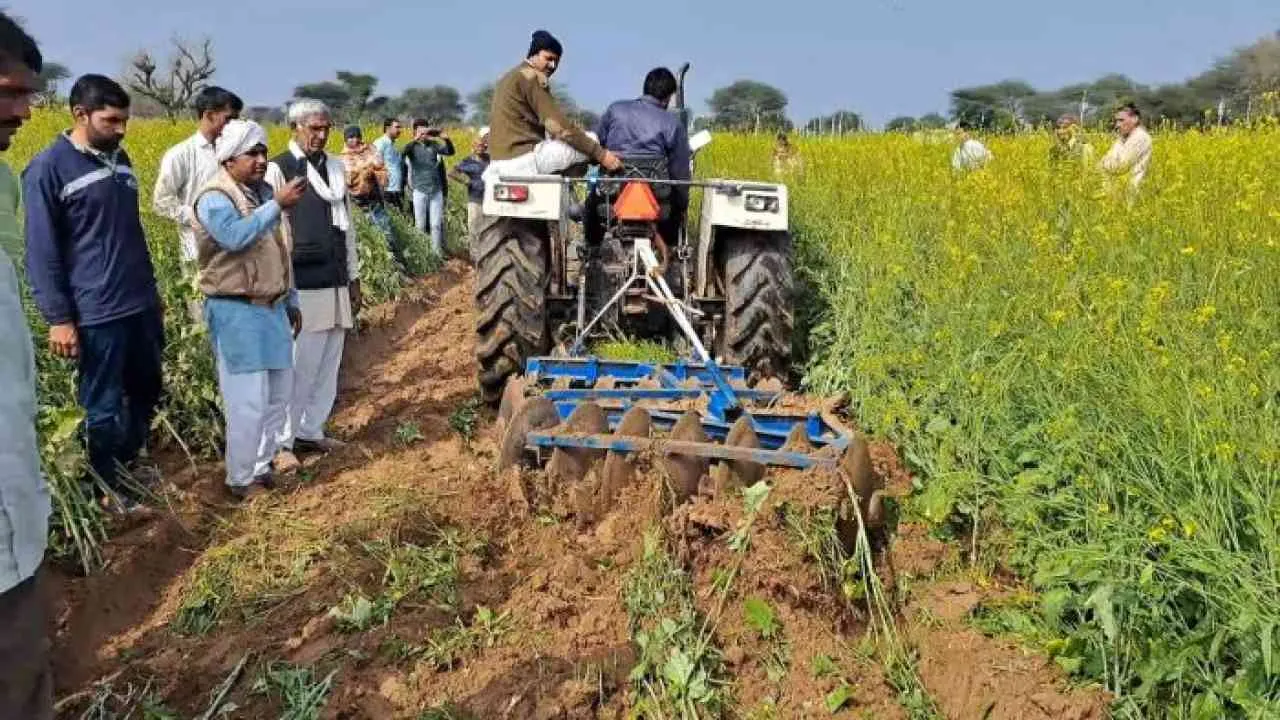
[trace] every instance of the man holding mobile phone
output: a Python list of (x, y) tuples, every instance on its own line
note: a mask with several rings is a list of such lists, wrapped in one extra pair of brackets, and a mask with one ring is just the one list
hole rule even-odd
[(267, 170), (267, 133), (258, 123), (235, 119), (227, 124), (216, 148), (220, 171), (198, 192), (191, 208), (197, 220), (196, 234), (200, 289), (205, 296), (204, 313), (215, 351), (226, 422), (225, 466), (227, 491), (241, 500), (274, 488), (273, 464), (293, 391), (293, 341), (302, 324), (292, 280), (292, 263), (280, 220), (283, 212), (297, 205), (306, 191), (307, 181), (301, 177), (290, 180), (278, 194), (263, 180)]
[(451, 139), (424, 119), (418, 119), (413, 122), (414, 139), (406, 147), (403, 153), (410, 170), (415, 223), (420, 231), (430, 233), (433, 251), (441, 257), (444, 252), (444, 181), (440, 168), (442, 156), (451, 156), (456, 153)]

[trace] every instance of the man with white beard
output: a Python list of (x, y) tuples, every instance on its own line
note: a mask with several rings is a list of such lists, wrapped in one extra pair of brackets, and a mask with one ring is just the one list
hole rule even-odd
[[(281, 435), (281, 449), (295, 453), (328, 453), (344, 444), (325, 435), (325, 427), (336, 400), (339, 372), (346, 331), (352, 328), (361, 303), (361, 291), (358, 277), (357, 240), (351, 202), (346, 192), (345, 167), (340, 157), (328, 155), (324, 150), (332, 124), (332, 112), (321, 101), (306, 99), (291, 104), (287, 118), (294, 132), (287, 150), (272, 159), (265, 178), (278, 195), (293, 178), (306, 178), (307, 187), (299, 202), (283, 214), (292, 252), (293, 273), (303, 323), (294, 348), (294, 384), (288, 421)], [(283, 452), (276, 469), (286, 471), (295, 467), (296, 459)]]

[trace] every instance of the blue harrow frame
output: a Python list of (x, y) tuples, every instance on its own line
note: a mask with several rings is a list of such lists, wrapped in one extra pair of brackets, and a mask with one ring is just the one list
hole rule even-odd
[[(747, 389), (745, 368), (708, 362), (679, 361), (667, 364), (605, 360), (594, 357), (560, 358), (539, 357), (528, 360), (524, 380), (526, 388), (536, 388), (535, 394), (552, 402), (561, 423), (566, 423), (576, 410), (586, 403), (598, 404), (607, 419), (609, 433), (572, 433), (553, 428), (529, 431), (524, 439), (529, 449), (582, 449), (628, 453), (647, 450), (668, 454), (802, 469), (820, 466), (835, 467), (851, 442), (850, 433), (833, 419), (815, 411), (801, 414), (772, 411), (781, 392)], [(689, 411), (689, 401), (694, 401), (706, 442), (614, 435), (622, 419), (633, 407), (644, 406), (656, 431), (671, 431)], [(743, 447), (724, 444), (735, 425), (745, 416), (758, 439), (758, 447)]]

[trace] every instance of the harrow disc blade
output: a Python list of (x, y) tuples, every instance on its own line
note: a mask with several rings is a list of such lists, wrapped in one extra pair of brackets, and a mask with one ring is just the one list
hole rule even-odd
[[(766, 467), (758, 462), (727, 460), (717, 464), (713, 471), (717, 495), (735, 487), (749, 487), (762, 480)], [(743, 416), (736, 421), (726, 436), (725, 445), (746, 448), (759, 449), (761, 444), (749, 418)]]
[(559, 416), (553, 402), (543, 397), (537, 397), (529, 400), (516, 410), (507, 424), (501, 442), (497, 464), (498, 473), (512, 467), (533, 465), (527, 460), (526, 443), (527, 435), (531, 432), (547, 429), (559, 424)]
[(525, 392), (527, 384), (523, 376), (511, 376), (507, 381), (502, 394), (499, 406), (497, 427), (500, 435), (514, 415), (526, 402)]
[[(602, 514), (610, 511), (622, 489), (632, 484), (636, 473), (635, 462), (631, 454), (610, 451), (605, 459), (601, 480), (600, 494), (596, 506), (596, 511)], [(652, 424), (648, 411), (641, 407), (633, 407), (623, 415), (615, 434), (624, 437), (648, 438), (651, 432)]]
[(873, 468), (867, 442), (862, 436), (855, 434), (840, 461), (840, 466), (847, 477), (858, 499), (859, 507), (868, 529), (881, 527), (885, 521), (881, 496), (884, 485), (883, 479), (876, 474)]
[[(549, 478), (556, 484), (574, 485), (582, 481), (591, 467), (604, 457), (604, 450), (584, 448), (557, 448), (553, 451), (547, 470)], [(577, 407), (562, 426), (558, 427), (556, 432), (590, 434), (600, 434), (608, 431), (608, 421), (606, 415), (599, 405), (592, 403), (586, 403)]]
[[(688, 455), (669, 454), (664, 457), (664, 465), (671, 478), (675, 504), (679, 505), (685, 502), (696, 493), (702, 476), (708, 472), (709, 462), (706, 458)], [(702, 427), (700, 417), (697, 412), (691, 411), (684, 414), (674, 427), (670, 436), (670, 440), (697, 442), (707, 442), (707, 437)]]
[(776, 377), (767, 377), (756, 384), (757, 390), (779, 393), (784, 392), (786, 388), (782, 380)]
[(812, 444), (809, 440), (807, 431), (803, 424), (796, 424), (789, 434), (787, 439), (784, 444), (783, 449), (789, 451), (806, 453), (810, 452), (814, 449)]

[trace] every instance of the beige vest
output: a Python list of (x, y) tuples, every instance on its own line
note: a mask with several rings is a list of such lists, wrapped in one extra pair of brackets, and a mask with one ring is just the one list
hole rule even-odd
[[(290, 253), (280, 223), (264, 234), (251, 246), (239, 252), (229, 252), (215, 242), (203, 224), (197, 224), (196, 233), (199, 273), (199, 289), (207, 296), (238, 296), (260, 301), (273, 301), (285, 294), (292, 285), (292, 265)], [(195, 207), (206, 193), (219, 192), (229, 197), (242, 216), (248, 216), (259, 206), (242, 191), (225, 169), (221, 169), (197, 195), (192, 208), (193, 216), (199, 218)]]

